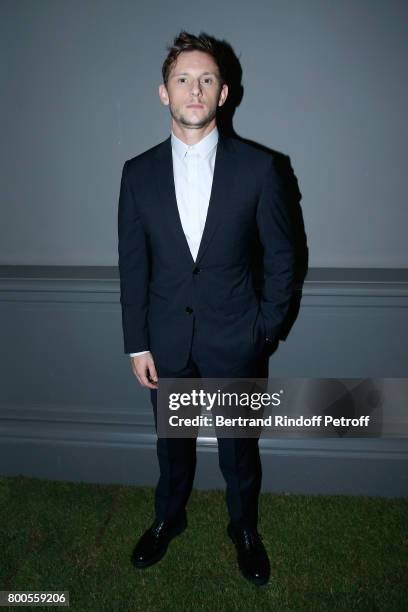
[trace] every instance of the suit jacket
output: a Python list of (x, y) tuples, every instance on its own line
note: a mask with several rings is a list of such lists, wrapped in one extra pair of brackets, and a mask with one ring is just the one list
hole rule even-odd
[[(205, 226), (196, 261), (192, 257), (179, 217), (173, 176), (171, 138), (124, 163), (122, 175), (118, 211), (120, 294), (125, 354), (149, 349), (155, 359), (173, 362), (173, 366), (184, 363), (190, 348), (194, 325), (200, 330), (201, 337), (211, 339), (214, 352), (219, 348), (224, 356), (241, 351), (243, 356), (256, 355), (263, 349), (266, 337), (273, 342), (277, 337), (288, 308), (293, 288), (294, 270), (293, 233), (287, 207), (285, 186), (276, 171), (272, 155), (251, 145), (219, 135), (211, 194)], [(262, 246), (263, 281), (260, 295), (256, 290), (253, 275), (253, 265), (257, 244)]]

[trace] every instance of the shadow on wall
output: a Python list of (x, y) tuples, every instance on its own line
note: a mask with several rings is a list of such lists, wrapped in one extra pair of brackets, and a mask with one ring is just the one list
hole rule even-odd
[[(280, 339), (285, 341), (299, 313), (303, 286), (308, 268), (308, 249), (300, 200), (302, 196), (299, 189), (298, 182), (293, 170), (289, 156), (264, 145), (242, 137), (235, 132), (233, 125), (233, 117), (236, 109), (243, 99), (244, 89), (242, 85), (242, 68), (239, 60), (230, 44), (224, 40), (213, 39), (219, 50), (220, 56), (229, 90), (228, 97), (225, 104), (217, 110), (217, 126), (222, 135), (241, 140), (269, 153), (273, 156), (276, 168), (287, 190), (287, 202), (294, 232), (296, 262), (295, 267), (295, 283), (296, 289), (293, 293), (288, 313), (282, 327)], [(263, 247), (258, 239), (256, 246), (253, 267), (254, 281), (258, 294), (261, 290), (263, 279)], [(276, 350), (279, 340), (275, 345), (271, 346), (269, 353), (271, 354)]]

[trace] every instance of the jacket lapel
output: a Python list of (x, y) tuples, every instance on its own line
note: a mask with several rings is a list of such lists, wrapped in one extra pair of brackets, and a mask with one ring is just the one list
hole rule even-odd
[(179, 250), (181, 255), (189, 260), (192, 265), (197, 264), (202, 258), (211, 241), (218, 226), (222, 219), (223, 212), (233, 191), (234, 173), (234, 157), (231, 142), (219, 135), (216, 154), (212, 186), (207, 215), (203, 233), (195, 263), (183, 230), (177, 204), (173, 171), (171, 144), (171, 138), (166, 139), (158, 149), (155, 164), (155, 177), (160, 199), (163, 216), (164, 226), (169, 233), (168, 237)]
[(180, 256), (190, 261), (193, 267), (194, 263), (182, 226), (177, 204), (172, 161), (171, 136), (158, 147), (155, 163), (155, 179), (158, 191), (160, 205), (161, 221), (166, 233), (166, 239), (174, 245), (174, 248), (180, 252)]
[(234, 167), (234, 157), (231, 142), (219, 135), (219, 140), (217, 146), (212, 187), (206, 221), (197, 257), (196, 264), (201, 260), (212, 239), (217, 228), (221, 223), (223, 219), (223, 214), (227, 206), (232, 193), (234, 192), (234, 182), (235, 178)]

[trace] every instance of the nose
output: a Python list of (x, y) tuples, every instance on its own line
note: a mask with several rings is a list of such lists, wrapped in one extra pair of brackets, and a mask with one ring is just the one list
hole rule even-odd
[(194, 79), (192, 83), (191, 90), (191, 94), (196, 96), (201, 94), (201, 87), (200, 80), (198, 79)]

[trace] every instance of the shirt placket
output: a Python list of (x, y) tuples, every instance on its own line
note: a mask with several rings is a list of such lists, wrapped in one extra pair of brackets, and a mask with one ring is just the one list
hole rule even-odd
[(193, 249), (193, 256), (196, 257), (200, 240), (201, 232), (200, 204), (198, 184), (199, 176), (199, 155), (192, 151), (188, 151), (186, 157), (187, 164), (188, 192), (188, 204), (191, 233), (191, 238), (194, 246)]

